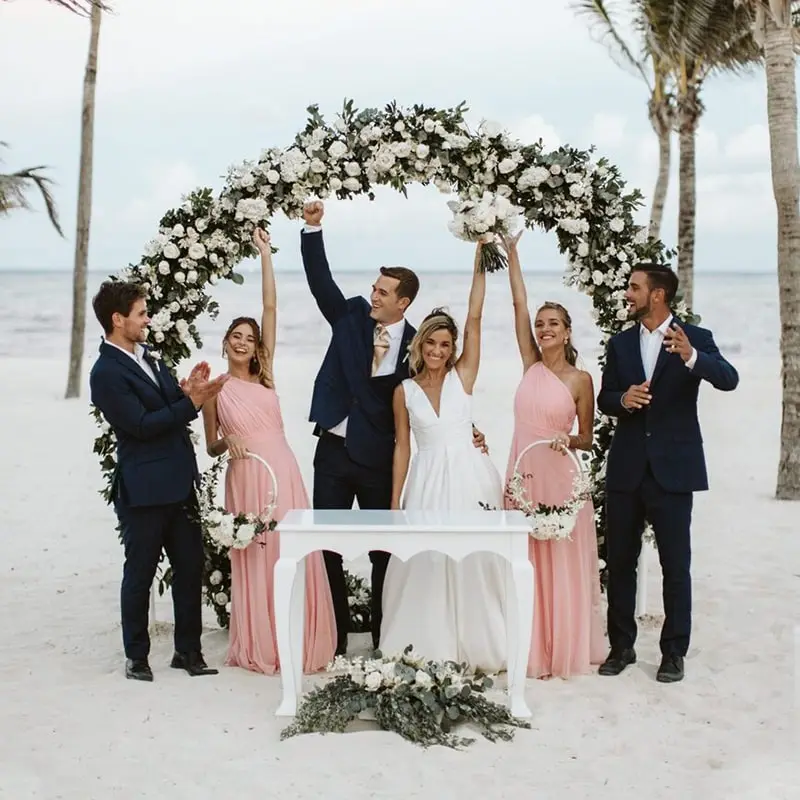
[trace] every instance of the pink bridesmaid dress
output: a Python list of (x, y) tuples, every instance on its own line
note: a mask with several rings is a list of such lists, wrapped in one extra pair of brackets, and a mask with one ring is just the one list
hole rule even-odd
[[(279, 557), (279, 534), (278, 530), (266, 534), (266, 546), (255, 543), (242, 550), (231, 550), (232, 588), (229, 649), (225, 664), (272, 675), (280, 669), (275, 628), (273, 577), (275, 565)], [(254, 382), (230, 378), (218, 396), (217, 407), (220, 430), (223, 435), (235, 434), (243, 438), (245, 448), (267, 460), (275, 473), (278, 487), (275, 517), (279, 521), (288, 510), (311, 507), (298, 465), (285, 436), (278, 397), (275, 391)], [(321, 670), (333, 659), (336, 643), (336, 632), (331, 594), (322, 555), (317, 551), (306, 558), (306, 590), (303, 670), (308, 673)], [(225, 507), (230, 513), (261, 513), (272, 500), (272, 485), (269, 474), (262, 464), (253, 459), (230, 460), (226, 475)]]
[[(546, 541), (529, 539), (529, 556), (534, 568), (535, 584), (535, 610), (527, 673), (529, 677), (565, 677), (587, 673), (605, 658), (606, 652), (599, 578), (597, 545), (592, 503), (588, 502), (581, 511), (570, 540)], [(540, 361), (526, 371), (517, 389), (514, 405), (515, 427), (507, 474), (509, 480), (520, 453), (534, 441), (552, 439), (556, 433), (570, 433), (577, 414), (575, 401), (569, 388)], [(541, 444), (532, 448), (522, 457), (518, 471), (525, 476), (527, 499), (549, 505), (563, 505), (570, 496), (575, 469), (572, 459)]]

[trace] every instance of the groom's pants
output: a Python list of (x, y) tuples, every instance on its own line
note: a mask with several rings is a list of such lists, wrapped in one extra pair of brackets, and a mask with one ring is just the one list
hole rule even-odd
[(611, 649), (633, 648), (637, 633), (635, 614), (637, 567), (645, 521), (649, 521), (652, 526), (662, 570), (662, 589), (665, 618), (660, 639), (662, 655), (686, 656), (690, 640), (692, 595), (690, 570), (691, 556), (690, 531), (693, 500), (693, 493), (674, 493), (665, 491), (656, 480), (648, 464), (642, 484), (633, 492), (608, 491), (606, 549), (608, 572), (608, 633)]
[(166, 552), (173, 574), (171, 587), (174, 611), (174, 645), (176, 651), (183, 653), (201, 650), (202, 579), (204, 563), (204, 553), (201, 529), (196, 517), (196, 500), (193, 494), (184, 502), (160, 506), (129, 506), (118, 500), (116, 506), (125, 554), (121, 592), (121, 614), (123, 641), (126, 657), (132, 659), (147, 659), (151, 647), (148, 633), (150, 592), (163, 548)]
[[(314, 466), (313, 505), (314, 509), (350, 509), (356, 499), (360, 509), (389, 509), (391, 502), (392, 480), (391, 469), (387, 471), (376, 470), (354, 462), (346, 451), (344, 438), (322, 431), (315, 451)], [(337, 630), (337, 652), (345, 653), (347, 645), (347, 637), (350, 627), (350, 614), (342, 558), (338, 553), (323, 551), (331, 591)], [(390, 554), (382, 551), (370, 551), (369, 555), (372, 565), (371, 588), (371, 609), (373, 646), (377, 649), (379, 645), (382, 616), (382, 591)]]

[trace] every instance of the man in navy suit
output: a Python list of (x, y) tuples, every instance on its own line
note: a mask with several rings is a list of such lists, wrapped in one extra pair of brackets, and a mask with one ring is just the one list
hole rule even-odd
[(224, 384), (224, 376), (210, 382), (208, 365), (200, 362), (181, 383), (142, 346), (149, 321), (144, 290), (135, 284), (119, 281), (105, 281), (92, 301), (95, 314), (106, 336), (90, 375), (91, 399), (114, 431), (117, 444), (117, 464), (110, 491), (120, 525), (125, 554), (121, 594), (122, 635), (126, 658), (126, 677), (150, 682), (154, 678), (148, 661), (150, 642), (148, 632), (149, 594), (163, 547), (173, 569), (174, 638), (175, 652), (170, 666), (184, 669), (191, 675), (217, 674), (217, 670), (208, 668), (201, 653), (201, 601), (204, 554), (195, 490), (199, 479), (195, 456), (187, 427), (205, 401), (216, 395)]
[(633, 270), (626, 293), (630, 317), (639, 323), (609, 339), (598, 404), (600, 411), (618, 419), (608, 458), (606, 480), (607, 503), (608, 631), (611, 652), (599, 669), (600, 675), (617, 675), (636, 660), (634, 645), (637, 633), (635, 618), (636, 570), (646, 520), (653, 528), (662, 570), (663, 603), (665, 616), (660, 639), (662, 659), (656, 678), (663, 683), (683, 680), (684, 660), (689, 645), (691, 622), (690, 532), (693, 492), (709, 489), (697, 408), (698, 391), (702, 379), (721, 391), (735, 390), (739, 379), (737, 372), (720, 353), (709, 330), (675, 321), (670, 308), (678, 289), (678, 278), (668, 266), (642, 263)]
[[(350, 509), (356, 499), (360, 509), (390, 509), (394, 444), (393, 391), (408, 376), (407, 350), (416, 330), (403, 318), (418, 292), (420, 282), (414, 272), (404, 267), (382, 267), (367, 302), (363, 297), (345, 298), (332, 276), (325, 252), (321, 224), (325, 206), (318, 201), (306, 204), (304, 211), (305, 226), (301, 235), (301, 251), (308, 284), (318, 306), (332, 330), (330, 343), (314, 384), (310, 415), (319, 439), (314, 456), (313, 508), (318, 509)], [(349, 611), (342, 559), (338, 553), (324, 551), (337, 628), (337, 655), (346, 653), (349, 625)], [(372, 574), (372, 636), (374, 647), (378, 649), (382, 616), (382, 591), (390, 553), (371, 550)], [(485, 448), (484, 436), (473, 428), (475, 446)]]

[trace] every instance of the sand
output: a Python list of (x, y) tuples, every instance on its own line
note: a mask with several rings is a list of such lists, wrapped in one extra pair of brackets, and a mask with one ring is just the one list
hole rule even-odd
[[(570, 680), (528, 681), (527, 698), (533, 712), (532, 731), (519, 731), (513, 744), (478, 742), (467, 752), (416, 748), (392, 734), (375, 730), (279, 741), (279, 679), (224, 667), (218, 677), (195, 679), (167, 667), (172, 650), (169, 598), (157, 602), (158, 629), (150, 656), (156, 682), (146, 685), (124, 679), (118, 605), (122, 557), (112, 513), (99, 496), (100, 472), (91, 448), (95, 430), (88, 408), (88, 391), (77, 401), (62, 400), (66, 369), (62, 362), (3, 360), (4, 391), (0, 404), (4, 424), (0, 603), (0, 798), (32, 798), (449, 798), (789, 798), (800, 781), (797, 773), (800, 634), (800, 505), (773, 501), (780, 414), (779, 364), (775, 358), (736, 363), (743, 379), (736, 393), (724, 395), (704, 386), (701, 409), (712, 490), (696, 497), (693, 532), (694, 629), (685, 682), (671, 686), (656, 683), (660, 574), (655, 553), (650, 551), (648, 612), (656, 619), (644, 625), (637, 646), (640, 662), (615, 679), (590, 676)], [(498, 467), (503, 470), (511, 435), (511, 400), (518, 377), (517, 361), (486, 361), (476, 393), (476, 421), (486, 434)], [(288, 436), (310, 485), (313, 438), (305, 417), (316, 360), (297, 360), (276, 365)], [(227, 645), (209, 612), (203, 648), (210, 663), (221, 666)]]

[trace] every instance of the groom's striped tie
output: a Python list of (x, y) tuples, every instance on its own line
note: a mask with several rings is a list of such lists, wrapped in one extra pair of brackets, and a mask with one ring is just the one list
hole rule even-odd
[(374, 332), (372, 368), (372, 377), (376, 375), (381, 363), (388, 352), (389, 346), (389, 333), (384, 325), (377, 323)]

